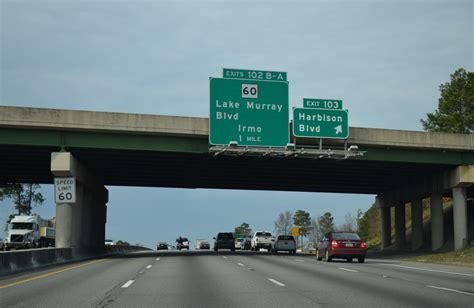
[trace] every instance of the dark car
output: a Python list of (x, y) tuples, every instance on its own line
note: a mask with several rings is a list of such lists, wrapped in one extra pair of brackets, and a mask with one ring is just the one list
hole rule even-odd
[(218, 233), (216, 237), (213, 238), (215, 239), (214, 246), (214, 251), (218, 251), (220, 249), (230, 249), (231, 251), (235, 251), (235, 244), (233, 234), (230, 232), (220, 232), (222, 233)]
[(324, 257), (327, 262), (331, 262), (333, 258), (340, 258), (345, 259), (350, 262), (355, 258), (357, 258), (359, 263), (363, 263), (365, 261), (366, 251), (366, 243), (361, 240), (357, 233), (340, 231), (341, 232), (331, 232), (325, 235), (321, 241), (320, 241), (316, 250), (317, 260), (322, 260)]
[(206, 241), (202, 241), (204, 242), (199, 243), (198, 248), (199, 249), (210, 249), (210, 244)]
[(168, 246), (167, 243), (163, 242), (159, 242), (161, 243), (158, 243), (157, 248), (157, 250), (168, 250)]
[(185, 237), (181, 237), (180, 235), (180, 237), (176, 239), (176, 247), (178, 250), (185, 249), (189, 250), (189, 240)]

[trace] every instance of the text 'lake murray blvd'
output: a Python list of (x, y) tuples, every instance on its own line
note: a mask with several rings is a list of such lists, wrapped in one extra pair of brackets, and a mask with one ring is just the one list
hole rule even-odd
[(219, 110), (223, 109), (231, 111), (216, 111), (215, 118), (218, 120), (239, 120), (239, 114), (238, 109), (242, 108), (249, 110), (264, 110), (269, 111), (282, 112), (283, 108), (283, 104), (261, 103), (257, 103), (253, 101), (248, 101), (243, 104), (241, 102), (227, 101), (223, 101), (215, 100), (215, 107)]

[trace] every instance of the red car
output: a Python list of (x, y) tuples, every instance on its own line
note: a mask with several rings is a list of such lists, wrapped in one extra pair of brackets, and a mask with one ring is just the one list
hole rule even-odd
[(327, 262), (331, 262), (333, 258), (340, 258), (345, 259), (349, 262), (352, 262), (353, 258), (357, 258), (359, 263), (364, 263), (366, 254), (366, 243), (361, 240), (357, 233), (351, 232), (340, 231), (338, 232), (331, 232), (325, 235), (321, 241), (320, 241), (316, 250), (317, 260), (322, 260), (324, 257)]

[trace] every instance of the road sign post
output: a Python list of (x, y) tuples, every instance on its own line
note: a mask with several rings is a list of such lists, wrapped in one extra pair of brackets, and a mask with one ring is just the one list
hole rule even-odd
[(235, 142), (239, 145), (246, 146), (283, 147), (289, 143), (289, 125), (288, 82), (241, 79), (210, 78), (210, 126), (209, 141), (210, 145), (227, 145), (231, 142)]
[(331, 138), (332, 139), (347, 139), (349, 135), (348, 114), (347, 110), (316, 109), (304, 108), (294, 108), (293, 113), (293, 133), (295, 137)]

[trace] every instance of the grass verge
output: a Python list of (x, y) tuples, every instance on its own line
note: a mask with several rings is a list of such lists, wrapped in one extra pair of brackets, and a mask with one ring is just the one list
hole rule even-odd
[(425, 262), (430, 263), (445, 264), (450, 265), (469, 266), (474, 267), (474, 247), (469, 247), (459, 251), (448, 252), (442, 253), (436, 253), (419, 256), (406, 258), (405, 260), (410, 261)]

